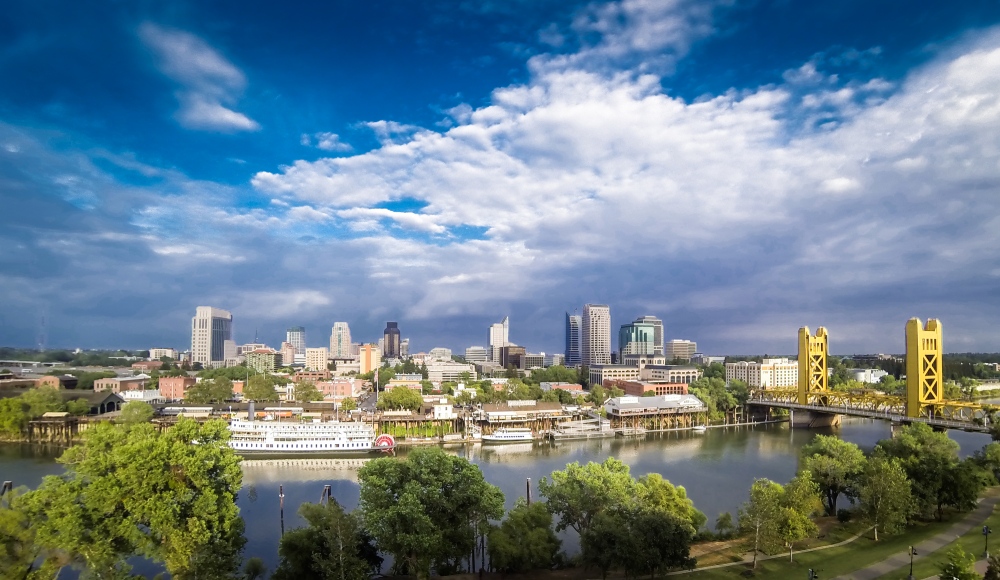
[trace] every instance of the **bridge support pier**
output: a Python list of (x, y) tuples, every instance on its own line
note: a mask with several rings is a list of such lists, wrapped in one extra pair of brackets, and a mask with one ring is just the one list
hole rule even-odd
[(811, 428), (840, 427), (842, 420), (842, 415), (829, 413), (791, 409), (789, 421), (792, 428)]

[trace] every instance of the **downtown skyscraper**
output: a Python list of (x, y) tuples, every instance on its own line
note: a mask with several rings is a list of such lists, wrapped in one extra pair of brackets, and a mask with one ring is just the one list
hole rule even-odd
[(287, 328), (286, 335), (286, 342), (290, 343), (294, 348), (294, 355), (305, 355), (306, 343), (306, 332), (304, 327), (299, 326)]
[(582, 364), (586, 366), (602, 364), (611, 364), (611, 324), (610, 309), (608, 305), (592, 304), (585, 304), (583, 311), (581, 325), (581, 352)]
[(582, 360), (581, 355), (581, 327), (582, 321), (580, 315), (572, 315), (567, 312), (566, 317), (565, 339), (566, 339), (564, 364), (568, 367), (572, 367), (580, 365)]
[(509, 317), (505, 317), (500, 323), (495, 323), (490, 326), (488, 333), (488, 360), (499, 363), (501, 358), (500, 354), (502, 348), (509, 345)]
[(350, 328), (347, 322), (335, 322), (332, 328), (330, 339), (329, 353), (331, 358), (338, 359), (349, 359), (353, 358)]
[(231, 313), (225, 310), (206, 306), (198, 306), (192, 321), (192, 363), (200, 363), (207, 367), (213, 362), (220, 362), (226, 359), (226, 343), (232, 341), (232, 328), (233, 318)]

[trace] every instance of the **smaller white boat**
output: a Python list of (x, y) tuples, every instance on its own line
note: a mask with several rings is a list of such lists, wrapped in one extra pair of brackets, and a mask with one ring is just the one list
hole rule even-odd
[(707, 431), (707, 427), (704, 425), (697, 425), (692, 428), (693, 431), (697, 433), (703, 433)]
[(509, 443), (533, 441), (534, 437), (532, 430), (527, 428), (501, 428), (491, 434), (486, 434), (482, 435), (481, 439), (483, 443)]

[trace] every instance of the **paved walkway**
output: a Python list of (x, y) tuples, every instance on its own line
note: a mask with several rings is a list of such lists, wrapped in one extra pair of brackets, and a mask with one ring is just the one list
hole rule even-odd
[[(991, 497), (982, 500), (976, 508), (947, 530), (914, 546), (917, 552), (914, 562), (952, 542), (972, 529), (981, 525), (992, 513), (995, 506), (1000, 501), (1000, 497)], [(910, 559), (908, 552), (899, 552), (880, 562), (846, 575), (836, 577), (831, 580), (873, 580), (890, 572), (909, 565)], [(981, 563), (983, 571), (985, 571), (985, 563)], [(977, 571), (981, 564), (977, 563)]]

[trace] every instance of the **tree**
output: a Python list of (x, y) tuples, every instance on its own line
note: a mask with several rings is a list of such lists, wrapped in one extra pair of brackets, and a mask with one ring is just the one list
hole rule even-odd
[(817, 527), (810, 517), (822, 508), (822, 504), (818, 485), (812, 480), (809, 472), (803, 472), (791, 480), (784, 488), (780, 501), (780, 510), (777, 523), (778, 533), (781, 539), (789, 550), (789, 561), (792, 561), (794, 543), (804, 539), (816, 533)]
[(597, 567), (605, 579), (612, 568), (623, 569), (626, 578), (634, 578), (647, 573), (653, 578), (659, 571), (672, 568), (693, 568), (696, 562), (690, 555), (690, 542), (692, 537), (688, 523), (674, 515), (655, 509), (628, 509), (623, 511), (598, 513), (585, 533), (581, 535), (581, 558), (586, 565)]
[(939, 578), (950, 578), (956, 580), (980, 580), (980, 577), (974, 568), (975, 561), (975, 557), (967, 553), (959, 546), (955, 546), (947, 552), (948, 561), (941, 565)]
[(858, 483), (859, 509), (864, 519), (874, 527), (874, 538), (877, 542), (879, 527), (885, 533), (894, 534), (902, 529), (913, 510), (913, 501), (910, 484), (905, 472), (896, 458), (872, 457), (867, 461)]
[(243, 393), (244, 398), (258, 402), (275, 402), (279, 400), (278, 394), (274, 389), (274, 383), (272, 377), (262, 374), (250, 377), (245, 386)]
[(774, 553), (780, 550), (783, 546), (788, 548), (791, 561), (794, 542), (801, 540), (815, 532), (816, 527), (809, 517), (821, 507), (818, 487), (812, 480), (808, 472), (803, 472), (784, 487), (767, 479), (757, 479), (751, 487), (749, 500), (740, 507), (738, 525), (741, 533), (752, 535), (754, 548), (753, 566), (756, 567), (757, 555), (759, 551)]
[(542, 569), (550, 569), (556, 562), (561, 543), (552, 528), (552, 517), (544, 503), (537, 502), (529, 505), (520, 497), (500, 526), (493, 526), (488, 535), (490, 561), (493, 567), (505, 573), (518, 573)]
[(585, 532), (580, 535), (581, 559), (586, 567), (595, 567), (601, 571), (602, 579), (606, 579), (609, 571), (623, 560), (622, 554), (627, 551), (629, 543), (633, 541), (624, 525), (620, 515), (609, 513), (597, 513), (592, 519)]
[(688, 498), (684, 487), (673, 485), (659, 474), (651, 473), (639, 478), (635, 495), (637, 503), (636, 508), (657, 510), (677, 516), (680, 521), (685, 522), (692, 537), (707, 521), (706, 515), (694, 507), (693, 501)]
[(355, 399), (349, 397), (341, 400), (340, 410), (347, 412), (357, 409), (357, 403)]
[(599, 385), (595, 385), (590, 389), (590, 393), (588, 395), (588, 399), (593, 403), (598, 406), (603, 405), (607, 398), (607, 395), (603, 386)]
[(381, 394), (376, 405), (379, 410), (401, 409), (418, 410), (423, 403), (423, 399), (420, 393), (414, 390), (403, 387), (397, 387)]
[(39, 417), (47, 412), (59, 412), (64, 410), (65, 408), (62, 398), (56, 389), (48, 387), (39, 387), (28, 390), (19, 397), (23, 403), (27, 404), (27, 415), (31, 418)]
[(262, 559), (258, 557), (250, 557), (245, 563), (243, 569), (243, 580), (263, 580), (266, 575), (267, 568)]
[(231, 399), (233, 396), (233, 385), (231, 380), (223, 376), (220, 376), (213, 379), (203, 379), (186, 392), (185, 398), (193, 403), (199, 404), (218, 403)]
[(988, 560), (988, 566), (985, 574), (982, 580), (1000, 580), (1000, 556), (995, 555), (991, 555)]
[(422, 579), (429, 578), (432, 563), (439, 571), (452, 569), (473, 550), (478, 538), (489, 530), (489, 519), (499, 519), (503, 513), (503, 494), (497, 487), (487, 483), (478, 467), (464, 458), (449, 455), (439, 448), (421, 448), (410, 452), (405, 459), (379, 458), (368, 463), (359, 470), (360, 506), (365, 528), (372, 534), (381, 550), (392, 554), (398, 566)]
[(149, 423), (119, 426), (101, 422), (87, 431), (83, 444), (70, 448), (58, 460), (67, 467), (63, 475), (46, 477), (38, 488), (24, 495), (26, 509), (36, 528), (36, 541), (45, 551), (45, 564), (57, 570), (69, 563), (97, 577), (118, 577), (129, 572), (128, 557), (135, 555), (163, 564), (173, 578), (222, 577), (237, 572), (243, 543), (243, 523), (234, 500), (243, 480), (238, 458), (228, 446), (229, 430), (223, 421), (196, 422), (182, 417), (173, 428), (160, 432)]
[(147, 423), (151, 421), (154, 415), (154, 410), (151, 405), (142, 401), (128, 401), (122, 408), (116, 422), (126, 424)]
[(295, 384), (295, 401), (302, 402), (321, 401), (324, 399), (324, 395), (316, 388), (315, 384), (309, 381), (303, 381)]
[(731, 513), (727, 511), (720, 514), (716, 520), (715, 525), (716, 534), (722, 538), (729, 538), (737, 530)]
[(371, 552), (367, 545), (369, 540), (362, 532), (359, 518), (354, 514), (348, 513), (332, 498), (324, 504), (303, 503), (298, 512), (307, 522), (308, 526), (292, 530), (282, 536), (279, 546), (279, 564), (272, 576), (272, 580), (297, 580), (305, 578), (348, 580), (367, 580), (374, 571), (380, 570), (382, 559), (377, 557), (376, 563), (367, 561), (365, 555)]
[(876, 446), (874, 455), (898, 458), (911, 483), (913, 495), (919, 510), (924, 514), (936, 509), (936, 515), (939, 520), (943, 517), (945, 475), (958, 461), (958, 444), (950, 439), (946, 433), (935, 432), (928, 425), (921, 423), (913, 423), (902, 428), (895, 437), (880, 441)]
[(837, 498), (842, 494), (850, 498), (856, 497), (855, 484), (865, 464), (864, 454), (858, 446), (834, 436), (817, 435), (813, 441), (802, 449), (802, 469), (810, 472), (813, 480), (817, 483), (825, 498), (827, 515), (836, 515)]
[(614, 458), (609, 458), (602, 463), (590, 462), (583, 467), (577, 462), (569, 463), (564, 470), (553, 472), (550, 478), (542, 477), (539, 482), (539, 492), (547, 501), (548, 510), (560, 518), (555, 530), (560, 531), (570, 527), (582, 536), (587, 531), (596, 515), (606, 510), (616, 510), (626, 505), (636, 494), (637, 489), (636, 482), (631, 476), (627, 465)]
[(22, 487), (8, 492), (0, 502), (0, 568), (8, 578), (28, 578), (36, 560), (40, 557), (41, 551), (35, 540), (35, 530), (29, 515), (23, 508), (23, 495), (27, 489)]
[(66, 411), (75, 416), (81, 416), (89, 414), (91, 407), (90, 403), (86, 399), (78, 398), (67, 402), (66, 405)]
[(12, 398), (0, 399), (0, 437), (7, 438), (19, 438), (27, 425), (30, 418), (28, 413), (30, 406), (19, 397)]
[(949, 506), (961, 511), (968, 511), (974, 509), (979, 495), (992, 476), (980, 468), (972, 458), (968, 458), (953, 466), (945, 472), (942, 483), (942, 488), (938, 496), (939, 503), (938, 507), (939, 513), (943, 506)]

